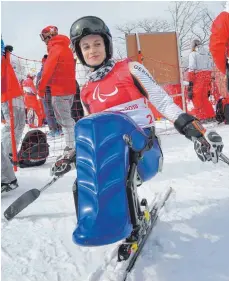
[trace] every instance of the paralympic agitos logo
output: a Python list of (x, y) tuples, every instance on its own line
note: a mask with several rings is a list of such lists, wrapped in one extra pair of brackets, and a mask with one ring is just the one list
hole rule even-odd
[(110, 97), (116, 95), (118, 93), (118, 89), (115, 85), (115, 88), (113, 92), (104, 94), (100, 93), (99, 84), (98, 84), (94, 90), (93, 95), (93, 99), (96, 100), (98, 99), (101, 103), (105, 102), (109, 96)]

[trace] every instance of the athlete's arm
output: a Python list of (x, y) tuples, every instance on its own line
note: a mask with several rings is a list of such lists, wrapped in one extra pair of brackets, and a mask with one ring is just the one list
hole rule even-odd
[(172, 98), (165, 92), (165, 90), (158, 85), (149, 72), (143, 65), (137, 62), (129, 62), (129, 69), (131, 74), (134, 78), (141, 86), (144, 90), (144, 91), (147, 95), (149, 100), (156, 109), (164, 116), (169, 120), (173, 122), (174, 122), (183, 111), (174, 103)]

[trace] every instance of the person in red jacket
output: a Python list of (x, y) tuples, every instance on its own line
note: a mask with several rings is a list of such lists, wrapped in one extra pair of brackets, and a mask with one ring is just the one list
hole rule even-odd
[[(3, 40), (1, 39), (2, 42), (1, 47), (1, 91), (2, 105), (4, 110), (1, 109), (1, 113), (3, 111), (7, 112), (7, 117), (4, 123), (5, 124), (4, 129), (2, 132), (1, 151), (1, 193), (8, 192), (18, 187), (18, 182), (15, 174), (13, 168), (12, 164), (9, 157), (9, 148), (11, 151), (11, 140), (9, 132), (10, 127), (10, 123), (8, 109), (8, 101), (12, 96), (14, 113), (15, 115), (15, 111), (18, 118), (19, 116), (23, 118), (23, 113), (21, 116), (21, 110), (14, 107), (15, 103), (17, 99), (18, 94), (20, 98), (20, 93), (15, 86), (14, 88), (16, 91), (13, 95), (8, 83), (12, 82), (13, 84), (16, 83), (15, 77), (12, 72), (13, 70), (9, 60), (10, 58), (10, 52), (12, 52), (13, 48), (12, 46), (4, 46)], [(15, 130), (17, 130), (17, 134), (14, 135), (17, 136), (16, 141), (19, 140), (21, 128), (19, 124), (18, 120), (15, 120)], [(13, 96), (15, 93), (15, 98)], [(8, 96), (7, 91), (9, 94)]]
[(10, 61), (11, 52), (13, 51), (13, 46), (5, 46), (5, 55), (2, 56), (1, 63), (1, 108), (6, 122), (1, 131), (2, 134), (1, 139), (4, 149), (6, 157), (7, 156), (12, 153), (12, 148), (10, 128), (10, 114), (8, 100), (12, 99), (13, 112), (14, 116), (14, 131), (17, 148), (22, 136), (25, 125), (25, 108), (23, 98), (23, 93)]
[[(37, 117), (37, 121), (35, 125), (34, 118), (28, 122), (31, 128), (41, 127), (42, 126), (44, 117), (44, 111), (43, 106), (41, 102), (37, 97), (37, 92), (33, 81), (35, 77), (36, 76), (29, 73), (28, 72), (27, 77), (23, 82), (22, 84), (24, 93), (24, 101), (28, 112), (30, 112), (30, 110), (34, 111)], [(33, 116), (33, 111), (32, 114)]]
[(214, 21), (211, 28), (211, 33), (209, 46), (214, 62), (219, 70), (224, 74), (226, 75), (226, 65), (228, 65), (229, 53), (229, 2), (227, 2), (225, 10), (218, 15)]
[[(193, 116), (183, 112), (173, 101), (171, 97), (159, 86), (146, 68), (141, 64), (135, 61), (131, 61), (127, 59), (117, 62), (113, 58), (113, 48), (112, 37), (108, 28), (104, 22), (99, 18), (92, 16), (88, 16), (76, 20), (72, 25), (70, 31), (70, 37), (72, 45), (78, 58), (82, 64), (90, 68), (90, 72), (87, 78), (87, 82), (82, 89), (80, 95), (86, 114), (91, 114), (103, 112), (103, 111), (120, 112), (128, 116), (141, 128), (148, 132), (155, 128), (154, 116), (150, 104), (151, 104), (164, 116), (173, 123), (178, 132), (184, 135), (195, 143), (194, 148), (199, 158), (203, 161), (210, 160), (217, 164), (223, 146), (222, 139), (216, 132), (208, 131), (202, 126), (198, 119)], [(74, 165), (75, 159), (72, 153), (67, 157), (59, 158), (57, 162), (52, 166), (51, 173), (57, 176), (67, 173)]]
[(213, 107), (208, 98), (209, 90), (210, 92), (211, 82), (212, 67), (211, 65), (209, 56), (200, 41), (196, 39), (197, 40), (193, 40), (191, 47), (192, 51), (189, 55), (189, 63), (188, 78), (189, 82), (188, 93), (188, 97), (193, 103), (195, 112), (195, 116), (199, 119), (204, 120), (210, 120), (215, 117), (215, 113)]
[[(46, 120), (50, 131), (46, 134), (48, 135), (46, 136), (57, 137), (63, 134), (61, 126), (57, 123), (55, 115), (53, 109), (51, 98), (51, 91), (49, 86), (47, 86), (45, 90), (45, 94), (43, 99), (42, 97), (42, 101), (44, 110), (46, 116)], [(40, 70), (37, 75), (36, 84), (36, 88), (38, 88), (39, 82), (40, 81), (43, 69), (48, 56), (49, 55), (45, 54), (42, 59), (42, 65)]]
[(213, 23), (211, 29), (211, 33), (209, 46), (214, 62), (216, 66), (223, 75), (226, 75), (226, 80), (228, 95), (219, 101), (222, 103), (222, 115), (224, 115), (225, 121), (226, 124), (229, 124), (229, 3), (227, 1), (225, 11), (221, 12), (216, 18)]
[(54, 113), (56, 117), (57, 122), (61, 125), (64, 134), (66, 145), (66, 150), (74, 148), (74, 128), (75, 122), (71, 115), (71, 109), (76, 91), (75, 74), (75, 64), (73, 54), (69, 47), (70, 41), (68, 37), (63, 35), (59, 35), (57, 27), (53, 26), (46, 26), (41, 32), (40, 36), (42, 40), (47, 46), (48, 56), (43, 69), (42, 73), (41, 78), (38, 84), (39, 96), (44, 97), (45, 93), (46, 86), (50, 86), (51, 93), (51, 97)]

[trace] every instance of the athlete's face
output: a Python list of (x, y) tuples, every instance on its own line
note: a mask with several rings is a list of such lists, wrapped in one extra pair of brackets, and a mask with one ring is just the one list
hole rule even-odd
[(86, 63), (91, 66), (97, 66), (101, 64), (102, 64), (106, 57), (105, 45), (104, 42), (103, 38), (99, 35), (89, 35), (84, 37), (83, 37), (80, 42), (80, 46), (83, 57)]

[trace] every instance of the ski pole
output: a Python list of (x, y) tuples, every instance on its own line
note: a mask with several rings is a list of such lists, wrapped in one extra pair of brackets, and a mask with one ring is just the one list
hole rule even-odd
[(136, 35), (137, 46), (138, 52), (138, 62), (142, 64), (143, 64), (143, 56), (141, 51), (140, 40), (138, 33), (134, 34)]
[(220, 160), (229, 165), (229, 158), (222, 153), (221, 152), (219, 159), (220, 157)]
[(40, 189), (32, 189), (28, 191), (23, 194), (17, 199), (5, 210), (4, 215), (7, 220), (11, 220), (12, 219), (19, 213), (38, 198), (42, 192), (48, 188), (58, 180), (58, 179), (63, 176), (57, 176), (59, 177), (55, 177), (43, 187)]

